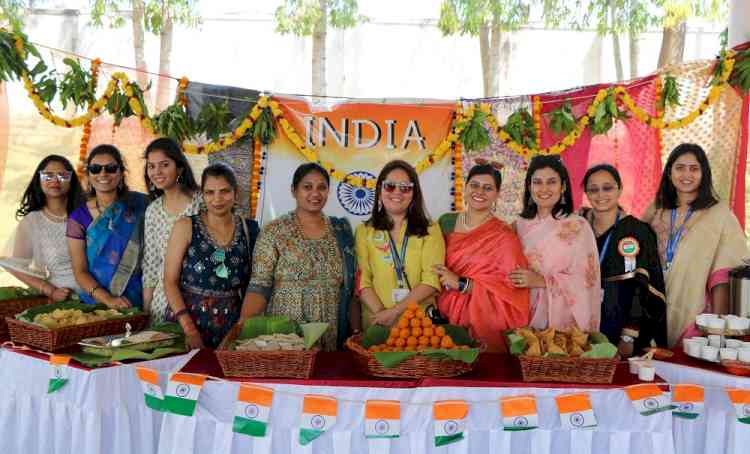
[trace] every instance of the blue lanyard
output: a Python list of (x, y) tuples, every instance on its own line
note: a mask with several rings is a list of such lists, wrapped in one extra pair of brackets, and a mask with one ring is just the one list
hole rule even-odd
[(607, 250), (613, 234), (618, 223), (620, 218), (620, 212), (618, 209), (616, 216), (615, 222), (611, 228), (610, 231), (605, 240), (605, 242), (602, 248), (599, 252), (599, 261), (600, 267), (603, 262), (603, 260)]
[(408, 234), (405, 233), (402, 242), (400, 255), (396, 247), (395, 242), (390, 233), (388, 233), (390, 249), (399, 287), (400, 288), (406, 288), (405, 283), (408, 287), (408, 277), (406, 277), (405, 267), (406, 253), (408, 242)]
[(693, 212), (692, 208), (689, 208), (685, 219), (675, 233), (674, 228), (676, 217), (676, 209), (672, 209), (671, 216), (670, 233), (666, 249), (666, 269), (670, 269), (678, 244), (684, 231), (685, 227)]

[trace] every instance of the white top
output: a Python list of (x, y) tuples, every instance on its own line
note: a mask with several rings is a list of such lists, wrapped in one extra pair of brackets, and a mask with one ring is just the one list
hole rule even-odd
[(142, 268), (143, 274), (142, 280), (144, 288), (154, 288), (154, 292), (150, 307), (150, 316), (152, 325), (160, 323), (164, 321), (168, 304), (163, 284), (164, 278), (164, 259), (170, 235), (173, 227), (177, 220), (199, 213), (202, 203), (202, 198), (199, 192), (195, 192), (191, 201), (181, 214), (174, 216), (169, 214), (164, 207), (164, 196), (160, 197), (150, 204), (146, 210), (145, 219), (145, 238), (144, 255)]

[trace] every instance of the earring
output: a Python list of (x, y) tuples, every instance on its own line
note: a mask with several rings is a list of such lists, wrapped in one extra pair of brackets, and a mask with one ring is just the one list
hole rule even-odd
[(178, 184), (181, 184), (182, 182), (182, 174), (179, 174), (176, 181), (177, 181)]
[(492, 213), (496, 213), (497, 209), (497, 201), (494, 201), (491, 206), (491, 211)]
[(378, 202), (377, 211), (382, 211), (383, 209), (383, 204), (382, 200), (379, 200)]
[(149, 190), (150, 192), (154, 192), (156, 189), (155, 185), (152, 183), (150, 183), (149, 186)]

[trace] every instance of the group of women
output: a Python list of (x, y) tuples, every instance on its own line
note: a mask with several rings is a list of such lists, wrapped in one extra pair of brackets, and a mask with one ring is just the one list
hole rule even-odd
[(239, 190), (233, 171), (221, 163), (205, 168), (199, 186), (177, 142), (161, 137), (150, 144), (144, 153), (147, 195), (129, 190), (122, 155), (113, 145), (99, 145), (90, 152), (86, 165), (88, 192), (84, 192), (70, 163), (62, 156), (48, 156), (39, 165), (16, 213), (21, 219), (11, 256), (0, 263), (20, 280), (58, 302), (76, 293), (86, 303), (102, 303), (113, 308), (140, 307), (149, 312), (153, 324), (174, 320), (182, 326), (190, 348), (216, 348), (232, 327), (261, 314), (282, 315), (299, 322), (320, 321), (331, 323), (321, 345), (326, 351), (341, 348), (346, 337), (374, 324), (392, 325), (411, 302), (424, 306), (432, 320), (465, 326), (492, 351), (505, 351), (504, 331), (522, 326), (604, 332), (625, 356), (650, 345), (671, 346), (693, 329), (695, 316), (704, 311), (723, 313), (728, 310), (728, 271), (748, 255), (744, 235), (736, 218), (716, 196), (705, 152), (698, 145), (680, 144), (669, 156), (654, 204), (640, 220), (618, 206), (623, 183), (616, 168), (602, 163), (587, 170), (582, 184), (590, 206), (574, 214), (571, 181), (559, 157), (538, 155), (529, 162), (520, 217), (510, 226), (493, 215), (503, 183), (499, 166), (493, 163), (476, 164), (467, 175), (465, 210), (444, 214), (434, 223), (427, 214), (418, 177), (413, 166), (401, 160), (390, 161), (377, 176), (373, 214), (353, 232), (348, 220), (324, 215), (330, 187), (329, 173), (313, 162), (296, 169), (290, 187), (297, 208), (259, 229), (257, 223), (234, 214)]

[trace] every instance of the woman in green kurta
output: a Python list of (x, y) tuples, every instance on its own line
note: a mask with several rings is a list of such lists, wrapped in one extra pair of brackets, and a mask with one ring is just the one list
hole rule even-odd
[(255, 247), (252, 273), (246, 296), (241, 321), (264, 312), (268, 315), (283, 315), (297, 322), (328, 322), (331, 326), (321, 340), (323, 350), (331, 351), (342, 345), (349, 333), (349, 307), (353, 291), (355, 263), (352, 231), (347, 219), (325, 216), (322, 211), (328, 197), (329, 179), (327, 172), (316, 164), (306, 164), (299, 167), (293, 178), (292, 191), (297, 203), (297, 209), (273, 221), (263, 228)]

